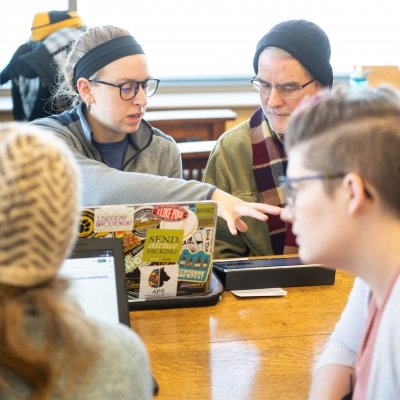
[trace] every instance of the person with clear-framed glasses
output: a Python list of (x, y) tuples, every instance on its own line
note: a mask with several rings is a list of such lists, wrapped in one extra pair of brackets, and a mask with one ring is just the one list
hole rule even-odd
[(266, 221), (268, 217), (267, 213), (279, 215), (281, 208), (263, 204), (246, 202), (209, 184), (196, 181), (182, 180), (182, 163), (180, 151), (172, 137), (151, 126), (144, 118), (148, 97), (155, 95), (160, 80), (151, 76), (143, 48), (127, 30), (112, 25), (89, 27), (75, 42), (64, 65), (60, 66), (60, 83), (54, 98), (59, 99), (68, 98), (71, 108), (61, 114), (35, 120), (30, 123), (51, 131), (68, 145), (77, 160), (82, 177), (82, 205), (85, 206), (204, 200), (212, 200), (217, 203), (218, 215), (226, 220), (232, 234), (247, 230), (247, 225), (240, 217), (247, 216)]
[[(249, 119), (227, 131), (219, 138), (215, 147), (211, 153), (202, 180), (211, 184), (246, 201), (259, 202), (280, 207), (284, 206), (284, 198), (278, 177), (286, 172), (287, 159), (283, 144), (287, 121), (293, 111), (304, 97), (316, 94), (323, 88), (331, 88), (333, 81), (333, 74), (330, 62), (331, 50), (329, 38), (321, 28), (312, 22), (304, 20), (288, 20), (276, 25), (260, 39), (256, 47), (253, 63), (255, 75), (249, 82), (260, 95), (260, 106)], [(218, 223), (215, 251), (216, 258), (227, 258), (289, 254), (297, 254), (298, 247), (291, 232), (290, 226), (278, 217), (271, 216), (267, 223), (252, 220), (248, 222), (249, 229), (246, 233), (233, 237), (229, 234), (226, 224), (222, 221)]]
[(400, 98), (397, 89), (385, 86), (354, 91), (346, 87), (339, 86), (306, 100), (291, 116), (286, 130), (285, 145), (288, 156), (287, 174), (281, 180), (287, 199), (281, 218), (292, 224), (301, 259), (306, 263), (318, 263), (332, 269), (340, 268), (355, 276), (354, 284), (344, 308), (313, 369), (309, 400), (330, 399), (355, 400), (396, 399), (400, 398), (400, 227), (400, 160), (398, 155), (400, 146)]

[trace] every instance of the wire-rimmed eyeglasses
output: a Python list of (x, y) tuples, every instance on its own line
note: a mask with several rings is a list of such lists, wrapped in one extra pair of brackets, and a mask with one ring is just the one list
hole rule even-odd
[(293, 186), (293, 183), (305, 181), (310, 180), (327, 180), (343, 178), (347, 175), (344, 173), (338, 173), (336, 174), (320, 174), (308, 176), (304, 176), (295, 178), (289, 178), (285, 176), (279, 177), (279, 182), (283, 190), (285, 198), (286, 205), (290, 207), (294, 206), (296, 198), (297, 193), (299, 189)]
[(284, 84), (279, 84), (273, 85), (269, 83), (256, 79), (251, 79), (251, 82), (255, 90), (261, 94), (266, 96), (270, 96), (273, 88), (274, 88), (280, 97), (285, 98), (296, 98), (300, 93), (300, 91), (309, 85), (317, 79), (314, 78), (303, 85), (290, 83)]
[(108, 82), (100, 80), (94, 79), (89, 79), (89, 82), (92, 82), (107, 85), (114, 87), (119, 88), (120, 92), (120, 96), (123, 101), (128, 101), (134, 98), (137, 94), (141, 85), (146, 97), (150, 97), (155, 94), (159, 84), (160, 80), (155, 78), (150, 78), (140, 82), (138, 81), (130, 81), (119, 84), (115, 84)]

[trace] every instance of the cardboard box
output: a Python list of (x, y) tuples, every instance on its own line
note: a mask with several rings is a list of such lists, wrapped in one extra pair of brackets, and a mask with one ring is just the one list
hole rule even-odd
[(367, 65), (361, 66), (362, 70), (368, 72), (368, 85), (371, 87), (375, 87), (381, 85), (388, 84), (392, 85), (397, 88), (400, 88), (400, 71), (399, 66), (395, 65), (373, 65), (375, 66)]
[(141, 299), (148, 299), (156, 297), (164, 297), (185, 296), (195, 294), (206, 294), (210, 292), (210, 280), (212, 268), (217, 209), (216, 203), (209, 201), (200, 201), (196, 202), (140, 204), (84, 207), (81, 211), (80, 232), (80, 238), (94, 238), (115, 237), (123, 239), (128, 295)]
[(219, 260), (214, 260), (214, 271), (219, 277), (226, 290), (238, 290), (257, 289), (279, 287), (302, 286), (325, 285), (332, 285), (335, 281), (335, 270), (326, 268), (320, 265), (303, 264), (298, 257), (286, 256), (275, 256), (273, 257), (260, 257), (242, 258)]

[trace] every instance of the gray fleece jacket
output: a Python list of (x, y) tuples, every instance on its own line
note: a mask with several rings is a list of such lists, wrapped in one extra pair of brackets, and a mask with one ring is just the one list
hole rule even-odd
[(122, 171), (107, 166), (102, 160), (101, 154), (92, 142), (92, 131), (83, 114), (81, 104), (70, 111), (66, 111), (59, 115), (53, 115), (45, 118), (34, 120), (31, 124), (49, 130), (64, 141), (73, 152), (80, 168), (82, 183), (81, 191), (83, 206), (123, 204), (132, 204), (153, 202), (209, 200), (216, 186), (196, 181), (188, 181), (181, 179), (182, 171), (182, 165), (180, 153), (173, 139), (159, 130), (150, 126), (146, 121), (142, 121), (138, 132), (129, 135), (129, 143), (125, 156)]

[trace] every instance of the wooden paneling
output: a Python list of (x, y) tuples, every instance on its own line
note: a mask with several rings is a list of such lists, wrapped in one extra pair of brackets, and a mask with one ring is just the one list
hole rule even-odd
[(153, 126), (160, 129), (165, 133), (171, 136), (178, 142), (188, 141), (209, 140), (216, 140), (226, 129), (226, 121), (236, 120), (236, 113), (229, 109), (204, 109), (200, 110), (181, 110), (159, 111), (147, 112), (144, 117)]
[(216, 144), (216, 140), (209, 141), (205, 141), (183, 142), (177, 144), (181, 152), (182, 157), (183, 171), (183, 178), (188, 179), (201, 180), (203, 175), (204, 170), (210, 154)]

